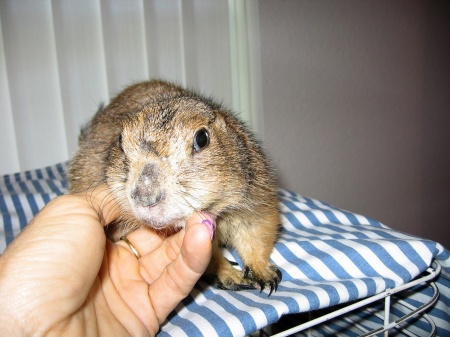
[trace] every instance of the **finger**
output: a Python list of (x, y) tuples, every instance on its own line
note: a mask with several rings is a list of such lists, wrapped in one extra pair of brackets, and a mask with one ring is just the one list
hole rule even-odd
[(140, 228), (128, 234), (124, 239), (119, 240), (115, 244), (128, 251), (135, 260), (140, 259), (135, 262), (139, 265), (141, 277), (145, 280), (147, 284), (151, 284), (161, 273), (170, 261), (164, 254), (164, 250), (162, 246), (164, 241), (164, 238), (160, 236), (156, 232), (149, 228)]
[(166, 266), (175, 259), (180, 250), (181, 245), (184, 235), (184, 231), (177, 232), (169, 239), (172, 244), (168, 244), (168, 238), (166, 238), (150, 228), (146, 228), (142, 227), (126, 235), (124, 239), (119, 240), (115, 244), (122, 247), (132, 253), (134, 258), (139, 258), (138, 262), (141, 268), (141, 275), (148, 284), (150, 284), (159, 277)]
[[(166, 233), (167, 232), (162, 233), (151, 228), (147, 227), (142, 227), (133, 231), (126, 235), (127, 239), (131, 241), (142, 257), (154, 251), (160, 244), (164, 243), (168, 246), (171, 246), (175, 252), (175, 256), (171, 260), (175, 258), (179, 251), (184, 237), (184, 230), (176, 231), (171, 235)], [(186, 224), (186, 228), (195, 223), (201, 223), (206, 220), (210, 224), (215, 224), (215, 220), (211, 214), (206, 212), (195, 212), (188, 220)], [(212, 232), (215, 228), (215, 225), (212, 226)]]
[(180, 252), (175, 260), (166, 267), (159, 278), (152, 283), (149, 290), (150, 300), (156, 315), (161, 324), (170, 312), (177, 306), (179, 302), (187, 296), (206, 269), (211, 258), (212, 250), (211, 233), (207, 226), (198, 222), (199, 219), (194, 217), (195, 223), (189, 222), (186, 231)]
[[(137, 334), (135, 329), (142, 325), (153, 337), (158, 330), (160, 324), (155, 317), (148, 295), (148, 284), (140, 275), (138, 260), (125, 248), (111, 242), (107, 241), (105, 258), (103, 266), (103, 272), (100, 276), (102, 280), (102, 289), (105, 294), (108, 304), (114, 314), (128, 331), (134, 331), (133, 335), (144, 335), (141, 333)], [(135, 319), (139, 320), (140, 324), (136, 324)]]
[(186, 225), (186, 229), (193, 225), (199, 223), (201, 223), (205, 225), (208, 229), (210, 233), (210, 237), (211, 241), (213, 241), (216, 228), (216, 225), (215, 218), (211, 213), (203, 211), (204, 212), (197, 212), (192, 215), (188, 221)]
[(98, 185), (94, 187), (89, 189), (84, 192), (77, 193), (76, 195), (82, 197), (91, 207), (97, 214), (99, 220), (102, 224), (104, 226), (108, 225), (119, 217), (120, 211), (119, 205), (116, 200), (113, 193), (107, 185)]
[[(198, 228), (194, 225), (190, 224), (188, 231), (186, 233), (184, 244), (178, 252), (178, 255), (183, 255), (184, 245), (193, 246), (193, 249), (188, 249), (186, 254), (187, 258), (193, 260), (192, 266), (181, 260), (182, 264), (182, 269), (179, 277), (184, 277), (188, 279), (192, 277), (187, 270), (191, 269), (191, 274), (195, 274), (195, 279), (190, 282), (189, 288), (185, 294), (180, 296), (177, 291), (175, 297), (173, 294), (170, 278), (160, 276), (167, 273), (167, 268), (163, 268), (159, 274), (160, 278), (154, 284), (160, 282), (159, 289), (155, 294), (155, 298), (152, 297), (151, 285), (142, 277), (139, 264), (144, 258), (137, 260), (130, 250), (120, 242), (114, 244), (110, 241), (108, 246), (107, 255), (109, 274), (116, 290), (120, 295), (120, 297), (141, 321), (150, 333), (154, 334), (159, 326), (165, 318), (181, 300), (187, 295), (203, 272), (206, 267), (200, 266), (197, 260), (192, 258), (192, 251), (201, 244), (209, 241), (209, 245), (206, 246), (207, 265), (209, 261), (211, 253), (210, 231), (202, 224), (197, 224)], [(145, 257), (153, 256), (155, 260), (150, 264), (149, 270), (153, 271), (158, 261), (157, 253), (153, 252)], [(136, 233), (145, 236), (145, 231)], [(156, 251), (161, 251), (160, 246)], [(134, 235), (133, 239), (138, 238)]]
[[(159, 277), (168, 264), (177, 258), (181, 248), (186, 230), (184, 229), (167, 238), (161, 236), (153, 230), (148, 228), (141, 228), (127, 235), (127, 239), (130, 241), (141, 257), (139, 261), (141, 265), (141, 273), (145, 280), (150, 284)], [(186, 225), (186, 229), (195, 224), (198, 224), (205, 220), (210, 224), (215, 222), (211, 215), (205, 212), (195, 212), (189, 219)], [(122, 240), (119, 244), (131, 250), (131, 248)], [(212, 237), (211, 232), (209, 237)]]
[[(159, 247), (164, 240), (164, 237), (154, 230), (150, 228), (146, 227), (142, 227), (137, 229), (126, 235), (127, 238), (133, 245), (139, 253), (140, 256), (144, 256), (152, 252)], [(117, 244), (125, 245), (125, 243), (117, 240)]]

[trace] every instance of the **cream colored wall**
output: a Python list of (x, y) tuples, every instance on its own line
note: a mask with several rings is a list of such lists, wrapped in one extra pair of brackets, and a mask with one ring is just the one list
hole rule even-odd
[(259, 0), (264, 126), (264, 144), (279, 170), (282, 186), (304, 195), (314, 197), (344, 208), (371, 216), (394, 228), (435, 240), (450, 248), (450, 116), (448, 27), (449, 3), (434, 1), (339, 1)]

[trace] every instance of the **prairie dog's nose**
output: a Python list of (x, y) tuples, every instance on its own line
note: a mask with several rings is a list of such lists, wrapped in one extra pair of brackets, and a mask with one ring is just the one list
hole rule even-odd
[(131, 197), (138, 205), (146, 207), (150, 207), (160, 202), (163, 198), (163, 194), (160, 188), (158, 180), (159, 175), (159, 171), (158, 167), (154, 164), (146, 164), (143, 168), (134, 188), (131, 193)]
[(159, 170), (157, 166), (154, 164), (147, 163), (143, 168), (139, 177), (137, 184), (139, 185), (143, 185), (147, 186), (151, 184), (152, 184), (152, 182), (157, 180), (159, 174)]

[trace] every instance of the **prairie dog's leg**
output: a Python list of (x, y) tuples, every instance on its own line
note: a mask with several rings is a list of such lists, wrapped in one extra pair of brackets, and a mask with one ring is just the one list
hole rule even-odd
[(242, 260), (244, 265), (243, 276), (246, 279), (250, 279), (260, 287), (261, 291), (266, 287), (270, 287), (270, 293), (277, 289), (278, 285), (281, 280), (281, 273), (275, 264), (270, 263), (270, 256), (278, 235), (279, 223), (279, 213), (276, 211), (269, 213), (265, 213), (264, 217), (250, 219), (252, 222), (240, 227), (233, 238), (233, 245), (236, 249)]
[(277, 289), (278, 284), (281, 280), (281, 273), (276, 265), (270, 263), (270, 255), (273, 249), (278, 233), (279, 216), (278, 211), (269, 213), (266, 209), (266, 217), (246, 216), (245, 220), (235, 217), (231, 219), (226, 219), (224, 223), (218, 224), (218, 229), (222, 226), (221, 230), (218, 234), (220, 240), (221, 236), (229, 238), (226, 243), (232, 246), (236, 249), (244, 264), (244, 267), (242, 272), (233, 267), (223, 256), (221, 251), (216, 242), (213, 246), (213, 255), (211, 263), (208, 269), (207, 274), (216, 276), (215, 283), (218, 287), (232, 290), (247, 289), (254, 286), (259, 286), (262, 290), (266, 287), (270, 287), (270, 293)]
[(250, 280), (243, 278), (243, 273), (237, 269), (223, 256), (222, 252), (217, 243), (217, 240), (213, 244), (212, 259), (205, 273), (208, 278), (211, 279), (215, 286), (222, 289), (235, 290), (239, 290), (251, 288), (255, 288), (251, 284)]

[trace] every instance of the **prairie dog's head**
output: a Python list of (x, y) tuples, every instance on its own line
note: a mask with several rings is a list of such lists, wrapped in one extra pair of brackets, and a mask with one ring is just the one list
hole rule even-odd
[(107, 183), (113, 190), (119, 203), (124, 210), (147, 225), (159, 229), (171, 226), (179, 227), (184, 225), (186, 219), (195, 211), (205, 210), (217, 214), (233, 203), (238, 203), (246, 187), (246, 176), (240, 139), (226, 120), (232, 118), (215, 106), (194, 97), (180, 97), (152, 103), (137, 113), (133, 114), (123, 123), (120, 134), (115, 141), (108, 158)]

